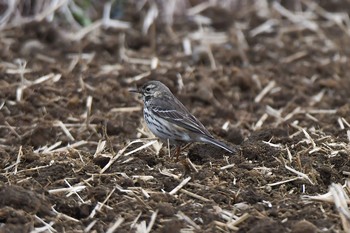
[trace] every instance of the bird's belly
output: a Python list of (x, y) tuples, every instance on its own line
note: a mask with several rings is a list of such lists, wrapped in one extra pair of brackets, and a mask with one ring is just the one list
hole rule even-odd
[(187, 133), (183, 131), (177, 126), (161, 118), (156, 117), (149, 113), (149, 111), (145, 110), (144, 111), (144, 118), (148, 127), (153, 134), (163, 140), (169, 140), (173, 144), (178, 141), (188, 141), (186, 142), (192, 141), (190, 137)]

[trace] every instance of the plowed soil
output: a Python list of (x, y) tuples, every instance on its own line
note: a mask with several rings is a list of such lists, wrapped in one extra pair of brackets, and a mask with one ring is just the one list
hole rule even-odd
[[(0, 232), (29, 232), (42, 229), (47, 232), (112, 232), (113, 223), (116, 232), (295, 232), (346, 232), (334, 202), (316, 201), (308, 197), (328, 193), (330, 186), (336, 184), (344, 185), (350, 174), (350, 91), (349, 63), (350, 49), (349, 27), (342, 28), (336, 22), (326, 19), (316, 10), (310, 20), (318, 27), (313, 30), (291, 21), (269, 5), (270, 15), (276, 21), (270, 30), (255, 35), (253, 30), (269, 19), (258, 15), (247, 6), (232, 16), (232, 11), (215, 5), (201, 13), (213, 21), (210, 33), (224, 33), (226, 40), (219, 44), (219, 34), (209, 47), (189, 35), (200, 28), (193, 20), (180, 18), (175, 20), (170, 34), (163, 23), (157, 22), (153, 33), (143, 35), (141, 31), (144, 14), (128, 9), (121, 20), (129, 21), (133, 27), (124, 30), (102, 29), (90, 33), (78, 41), (67, 40), (61, 28), (54, 24), (39, 22), (2, 30), (0, 38)], [(234, 155), (209, 145), (194, 143), (182, 150), (180, 161), (174, 160), (166, 144), (158, 151), (155, 143), (134, 152), (138, 147), (153, 142), (142, 120), (142, 100), (127, 90), (141, 85), (148, 80), (159, 80), (166, 84), (183, 103), (208, 129), (211, 133), (237, 150)], [(334, 1), (321, 6), (332, 12), (349, 12), (349, 3)], [(184, 54), (183, 38), (191, 38), (192, 54)], [(283, 6), (294, 12), (293, 6)], [(183, 188), (177, 186), (184, 181)]]

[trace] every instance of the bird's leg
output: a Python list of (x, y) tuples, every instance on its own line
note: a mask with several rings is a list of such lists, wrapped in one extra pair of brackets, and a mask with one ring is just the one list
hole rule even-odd
[(176, 161), (179, 161), (179, 157), (181, 149), (181, 146), (177, 145), (175, 151), (174, 156), (175, 154)]
[(176, 145), (175, 151), (174, 154), (176, 158), (176, 162), (180, 161), (179, 160), (180, 152), (185, 149), (188, 148), (191, 143), (188, 143), (188, 144), (181, 148), (181, 144)]
[(183, 148), (182, 146), (182, 150), (187, 149), (191, 144), (192, 143), (187, 143)]
[(182, 159), (181, 162), (184, 168), (184, 170), (183, 177), (190, 176), (191, 176), (191, 167), (187, 159)]

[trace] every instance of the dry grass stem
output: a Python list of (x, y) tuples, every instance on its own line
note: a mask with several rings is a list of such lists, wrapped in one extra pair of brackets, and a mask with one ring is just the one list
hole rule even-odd
[(350, 210), (347, 202), (350, 202), (350, 198), (349, 197), (340, 184), (336, 184), (332, 183), (330, 187), (330, 192), (333, 197), (334, 202), (336, 209), (338, 212), (341, 219), (342, 224), (344, 232), (350, 232)]
[(85, 145), (90, 143), (86, 141), (79, 141), (74, 143), (70, 145), (65, 146), (60, 148), (56, 148), (61, 145), (62, 142), (60, 141), (56, 142), (56, 143), (49, 147), (45, 146), (34, 151), (34, 153), (49, 154), (57, 153), (62, 152), (69, 152), (70, 149), (72, 149)]
[(305, 129), (302, 129), (302, 133), (303, 132), (305, 136), (308, 141), (308, 143), (311, 143), (313, 149), (316, 149), (317, 148), (316, 144), (312, 138), (309, 134)]
[(142, 175), (133, 175), (132, 178), (135, 179), (139, 179), (144, 181), (148, 181), (154, 179), (154, 176)]
[(38, 54), (35, 55), (35, 58), (48, 63), (53, 64), (57, 62), (55, 58), (47, 56), (48, 55), (38, 53)]
[(72, 188), (69, 193), (66, 194), (66, 197), (68, 197), (74, 194), (77, 196), (82, 203), (86, 203), (85, 202), (82, 197), (78, 194), (78, 192), (86, 188), (84, 187), (86, 186), (81, 186), (79, 185), (75, 187), (72, 187), (68, 181), (66, 180), (68, 179), (64, 179), (64, 182), (71, 188)]
[(185, 179), (177, 186), (171, 191), (169, 193), (170, 195), (174, 195), (175, 194), (188, 183), (191, 179), (191, 177), (188, 177)]
[(14, 168), (13, 174), (16, 175), (18, 170), (18, 166), (21, 160), (22, 155), (23, 157), (22, 145), (21, 147), (20, 145), (19, 150), (17, 154), (17, 158), (15, 163), (9, 166), (4, 168), (4, 169), (7, 173), (8, 171), (9, 170), (13, 168)]
[(308, 52), (304, 51), (299, 51), (301, 52), (298, 52), (287, 57), (281, 59), (281, 62), (284, 63), (288, 64), (289, 63), (293, 62), (302, 58), (308, 55)]
[(273, 183), (268, 184), (266, 185), (271, 187), (276, 186), (287, 183), (300, 179), (302, 177), (296, 177), (286, 180)]
[(150, 6), (144, 19), (142, 27), (142, 32), (145, 36), (147, 34), (152, 25), (154, 25), (156, 18), (157, 18), (159, 13), (157, 5), (156, 6), (155, 2), (150, 2)]
[(133, 77), (127, 78), (124, 79), (126, 83), (130, 84), (141, 80), (144, 78), (148, 77), (151, 73), (152, 72), (149, 71), (142, 73)]
[(104, 150), (106, 146), (106, 142), (105, 140), (101, 141), (103, 140), (99, 140), (96, 150), (93, 156), (95, 158), (98, 156), (102, 155), (101, 154)]
[(264, 113), (255, 124), (252, 128), (253, 128), (254, 131), (261, 128), (266, 119), (267, 119), (269, 115), (266, 113)]
[(93, 227), (94, 227), (98, 220), (96, 219), (92, 221), (88, 224), (89, 225), (85, 227), (84, 232), (85, 233), (86, 233), (90, 232)]
[(184, 189), (181, 189), (180, 192), (185, 194), (191, 197), (195, 198), (204, 202), (208, 202), (212, 201), (208, 199), (199, 195)]
[(198, 173), (198, 169), (196, 167), (189, 158), (186, 158), (186, 162), (188, 166), (189, 164), (189, 166), (194, 172)]
[(124, 218), (120, 217), (118, 217), (116, 221), (110, 226), (106, 232), (107, 233), (111, 233), (115, 232), (120, 225), (124, 222)]
[(226, 43), (228, 40), (228, 36), (226, 33), (218, 32), (213, 31), (208, 28), (201, 28), (197, 31), (193, 32), (189, 34), (189, 39), (200, 42), (200, 46), (208, 53), (212, 53), (210, 45), (217, 45)]
[[(214, 221), (214, 225), (215, 224), (218, 226), (229, 229), (234, 231), (238, 231), (240, 229), (237, 227), (233, 226), (229, 223), (225, 223), (218, 221)], [(225, 232), (227, 231), (223, 230), (221, 231)]]
[(274, 80), (273, 80), (269, 82), (267, 86), (265, 86), (265, 88), (255, 97), (254, 101), (255, 103), (259, 103), (263, 98), (266, 95), (275, 87), (276, 83)]
[(116, 189), (120, 190), (118, 186), (117, 188), (118, 184), (115, 188), (113, 188), (107, 196), (102, 203), (98, 202), (95, 207), (91, 212), (88, 218), (93, 218), (95, 215), (97, 211), (101, 211), (102, 207), (107, 207), (105, 208), (113, 209), (113, 208), (108, 206), (105, 204), (109, 199), (113, 193), (114, 193)]
[(35, 219), (39, 221), (39, 222), (45, 226), (41, 227), (38, 227), (31, 231), (31, 233), (50, 232), (58, 232), (52, 227), (55, 223), (51, 221), (50, 223), (47, 223), (42, 219), (36, 215), (35, 214)]
[(304, 111), (302, 112), (304, 112), (312, 114), (336, 114), (337, 112), (337, 110), (335, 109), (308, 109)]
[(153, 226), (155, 222), (158, 212), (158, 210), (157, 210), (153, 212), (149, 223), (147, 227), (146, 222), (147, 221), (142, 221), (142, 222), (138, 224), (134, 224), (134, 228), (136, 228), (136, 233), (147, 233), (151, 232)]
[(139, 212), (139, 213), (133, 221), (130, 226), (130, 229), (135, 228), (136, 225), (138, 221), (142, 214), (142, 212)]
[[(0, 4), (0, 161), (1, 168), (0, 177), (0, 229), (10, 232), (20, 229), (36, 232), (129, 232), (146, 233), (155, 231), (204, 232), (268, 231), (277, 227), (282, 232), (294, 231), (298, 225), (294, 216), (314, 224), (318, 231), (350, 232), (350, 171), (349, 166), (350, 144), (350, 111), (347, 90), (350, 84), (347, 72), (350, 56), (350, 1), (332, 1), (206, 0), (202, 1), (136, 0), (87, 1), (83, 0), (3, 0)], [(136, 88), (151, 78), (166, 83), (193, 113), (207, 125), (218, 126), (213, 131), (235, 145), (240, 153), (233, 156), (223, 155), (212, 156), (213, 150), (204, 148), (182, 148), (180, 165), (171, 158), (170, 144), (163, 144), (150, 132), (141, 115), (141, 96), (128, 94), (128, 88)], [(192, 162), (186, 155), (201, 153)], [(278, 208), (280, 214), (268, 214)]]
[(61, 121), (58, 120), (53, 123), (55, 125), (53, 126), (57, 126), (60, 127), (65, 134), (69, 139), (71, 141), (75, 141), (75, 139), (67, 128), (65, 124)]
[(271, 33), (275, 31), (274, 27), (278, 25), (280, 22), (278, 20), (274, 19), (269, 19), (263, 23), (250, 31), (249, 33), (250, 37), (255, 37), (260, 34), (267, 33)]
[(23, 169), (17, 172), (17, 174), (22, 173), (34, 171), (38, 171), (38, 170), (47, 168), (51, 166), (55, 163), (54, 160), (51, 160), (49, 164), (35, 167), (27, 169)]
[(37, 148), (39, 149), (34, 150), (34, 153), (40, 153), (44, 154), (46, 153), (50, 153), (55, 149), (61, 145), (62, 143), (61, 141), (57, 141), (57, 142), (50, 146), (46, 145), (42, 147)]
[(36, 15), (35, 14), (34, 20), (39, 22), (43, 20), (47, 17), (54, 13), (57, 10), (68, 3), (68, 0), (59, 0), (54, 3), (56, 4), (50, 4), (50, 7), (48, 7), (42, 12)]
[(54, 207), (51, 208), (53, 212), (57, 215), (57, 218), (62, 219), (69, 220), (67, 221), (72, 221), (77, 223), (80, 222), (78, 219), (74, 218), (63, 213), (61, 213), (54, 209)]
[(293, 156), (292, 155), (287, 145), (286, 148), (288, 157), (289, 163), (292, 163)]
[(303, 13), (295, 14), (295, 13), (290, 11), (283, 7), (280, 3), (276, 2), (275, 1), (272, 5), (275, 10), (283, 16), (290, 20), (291, 22), (296, 24), (297, 25), (302, 27), (303, 28), (308, 29), (312, 31), (316, 32), (320, 30), (319, 26), (314, 22), (311, 19), (310, 14), (305, 13), (304, 15)]
[(280, 144), (275, 144), (270, 142), (262, 141), (264, 143), (272, 147), (277, 148), (281, 148), (284, 147)]
[(117, 108), (113, 108), (109, 111), (112, 113), (126, 113), (124, 112), (128, 113), (137, 111), (141, 111), (142, 109), (142, 107), (138, 106), (136, 107), (125, 107)]
[(180, 175), (176, 175), (172, 173), (166, 169), (162, 169), (164, 170), (159, 170), (160, 174), (164, 175), (165, 176), (171, 177), (177, 180), (179, 180), (181, 176)]
[(186, 38), (184, 38), (182, 42), (183, 50), (184, 50), (184, 54), (187, 56), (192, 55), (192, 48), (190, 39)]
[(85, 186), (75, 186), (73, 187), (69, 185), (71, 187), (65, 188), (61, 188), (48, 190), (48, 192), (52, 194), (56, 194), (62, 192), (68, 193), (67, 196), (69, 196), (73, 193), (79, 192), (85, 189), (87, 187)]
[(221, 128), (225, 131), (228, 131), (229, 129), (230, 121), (226, 121), (222, 126)]
[(317, 2), (316, 2), (304, 0), (302, 2), (306, 5), (313, 11), (320, 15), (326, 19), (330, 21), (332, 21), (349, 36), (350, 36), (350, 21), (349, 16), (348, 14), (344, 12), (344, 13), (331, 12), (327, 11), (318, 5)]
[(278, 120), (279, 122), (282, 121), (282, 117), (281, 116), (283, 109), (277, 110), (268, 105), (267, 107), (266, 105), (266, 113), (271, 116), (272, 116)]
[(23, 138), (16, 132), (15, 127), (11, 126), (7, 121), (3, 122), (5, 123), (5, 127), (9, 129), (18, 139), (19, 139)]
[(191, 7), (192, 8), (188, 8), (186, 13), (188, 14), (186, 15), (193, 16), (199, 14), (206, 9), (214, 5), (213, 4), (213, 3), (209, 1), (206, 1), (202, 2), (196, 5)]
[(155, 222), (158, 212), (158, 210), (157, 210), (153, 212), (151, 218), (151, 219), (147, 227), (146, 231), (147, 233), (151, 232), (153, 226)]
[(217, 67), (214, 56), (211, 49), (209, 45), (208, 45), (206, 50), (208, 55), (211, 67), (212, 70), (216, 70), (217, 68)]
[(151, 141), (150, 141), (142, 146), (135, 149), (125, 154), (125, 156), (127, 156), (139, 151), (144, 149), (145, 148), (146, 148), (157, 142), (157, 140), (153, 140)]
[(201, 230), (201, 227), (198, 225), (190, 218), (182, 212), (180, 211), (179, 210), (177, 214), (176, 214), (179, 219), (182, 220), (183, 220), (191, 226), (195, 228), (197, 230)]
[(103, 26), (107, 28), (111, 27), (117, 29), (129, 29), (131, 25), (130, 23), (121, 21), (120, 20), (112, 19), (110, 18), (112, 5), (112, 2), (108, 2), (104, 4), (103, 16), (102, 18)]
[(236, 226), (240, 224), (249, 218), (250, 214), (246, 213), (243, 214), (243, 215), (239, 217), (235, 220), (231, 223)]
[[(127, 148), (132, 145), (136, 143), (144, 142), (141, 140), (135, 140), (131, 142), (127, 145), (127, 146), (118, 151), (118, 153), (112, 158), (109, 161), (105, 166), (100, 172), (101, 174), (105, 172), (112, 164), (122, 156)], [(157, 141), (150, 141), (142, 146), (127, 153), (123, 156), (127, 156), (143, 149), (148, 147)]]
[(320, 102), (323, 98), (325, 93), (325, 89), (322, 89), (320, 92), (315, 95), (311, 97), (311, 101), (309, 105), (312, 106), (316, 105), (315, 104)]
[(343, 122), (339, 116), (337, 120), (337, 121), (340, 127), (340, 129), (343, 129), (341, 130), (345, 129), (345, 127), (343, 123)]
[(329, 189), (328, 193), (321, 195), (313, 196), (305, 195), (301, 197), (305, 200), (318, 201), (333, 203), (334, 203), (337, 211), (338, 211), (342, 224), (344, 232), (350, 232), (350, 209), (349, 211), (350, 199), (348, 194), (350, 190), (349, 187), (348, 189), (350, 182), (346, 181), (344, 187), (339, 184), (332, 183), (329, 187)]
[(240, 229), (236, 226), (238, 225), (246, 220), (250, 216), (248, 213), (244, 213), (243, 215), (239, 217), (235, 215), (234, 215), (229, 211), (225, 210), (221, 210), (221, 208), (218, 208), (218, 213), (222, 219), (223, 217), (223, 219), (228, 222), (225, 223), (221, 223), (223, 222), (216, 221), (216, 224), (222, 227), (228, 228), (228, 229), (236, 231)]
[(149, 193), (145, 190), (141, 188), (141, 191), (145, 198), (147, 199), (151, 198), (150, 197)]
[(91, 219), (92, 217), (93, 219), (96, 214), (96, 212), (101, 211), (102, 207), (109, 208), (109, 209), (113, 209), (113, 208), (103, 204), (101, 202), (97, 202), (97, 203), (94, 208), (91, 212), (89, 216), (87, 217)]
[[(125, 48), (121, 48), (119, 53), (122, 60), (128, 63), (134, 64), (137, 65), (146, 65), (150, 67), (151, 68), (153, 60), (151, 59), (133, 58), (128, 56), (126, 53), (126, 49)], [(159, 61), (159, 65), (163, 67), (170, 68), (172, 67), (172, 64), (169, 62)], [(142, 76), (141, 79), (143, 78)], [(128, 81), (131, 82), (133, 81)]]
[(286, 165), (285, 164), (285, 168), (290, 171), (296, 174), (302, 178), (310, 182), (310, 184), (314, 185), (314, 184), (307, 175), (292, 168)]
[(121, 187), (121, 186), (117, 184), (116, 187), (117, 190), (118, 188), (118, 191), (124, 193), (132, 195), (136, 193), (132, 190), (128, 189), (125, 189)]
[(66, 39), (73, 41), (80, 41), (90, 33), (98, 29), (103, 25), (103, 21), (101, 20), (96, 20), (96, 21), (89, 25), (81, 29), (77, 32), (71, 33), (66, 33), (62, 35), (64, 35)]
[(232, 168), (236, 165), (234, 164), (228, 164), (228, 165), (221, 167), (220, 170), (224, 170)]
[(315, 122), (319, 122), (319, 120), (315, 117), (311, 115), (308, 113), (306, 113), (305, 116)]
[[(341, 119), (345, 125), (349, 128), (350, 128), (350, 123), (343, 117), (341, 117)], [(1, 107), (0, 109), (1, 111)]]

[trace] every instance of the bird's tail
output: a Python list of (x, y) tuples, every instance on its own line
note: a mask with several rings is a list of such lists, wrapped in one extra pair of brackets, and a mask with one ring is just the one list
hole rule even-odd
[(236, 150), (235, 150), (231, 148), (225, 144), (221, 142), (216, 140), (216, 139), (208, 137), (202, 137), (202, 142), (209, 143), (221, 148), (231, 153), (235, 153)]

